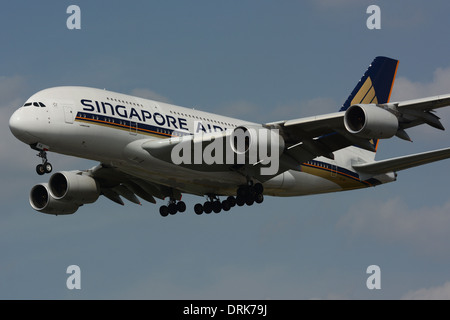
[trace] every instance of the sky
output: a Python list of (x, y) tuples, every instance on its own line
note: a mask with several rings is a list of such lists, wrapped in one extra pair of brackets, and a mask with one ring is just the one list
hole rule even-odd
[[(450, 201), (447, 184), (450, 177), (449, 159), (399, 172), (398, 181), (368, 189), (311, 196), (286, 198), (266, 197), (263, 204), (236, 208), (227, 213), (197, 216), (192, 211), (163, 218), (158, 214), (159, 204), (145, 203), (141, 206), (128, 202), (122, 207), (102, 197), (95, 203), (83, 206), (74, 215), (57, 217), (36, 212), (29, 206), (28, 195), (34, 185), (48, 180), (49, 176), (36, 176), (37, 153), (13, 137), (8, 128), (9, 116), (34, 93), (45, 88), (63, 85), (82, 85), (130, 94), (262, 123), (335, 112), (346, 99), (374, 57), (382, 55), (400, 60), (391, 102), (450, 93), (450, 45), (448, 41), (448, 1), (390, 1), (330, 0), (284, 1), (249, 0), (237, 1), (19, 1), (5, 2), (0, 13), (0, 170), (2, 178), (0, 197), (0, 299), (400, 299), (450, 299)], [(406, 142), (395, 137), (380, 143), (376, 160), (449, 147), (450, 133), (424, 125), (407, 131), (414, 142)], [(96, 162), (48, 153), (54, 171), (85, 169), (95, 166)], [(71, 15), (65, 12), (72, 3), (81, 9), (81, 29), (69, 30), (66, 24)], [(80, 266), (81, 289), (67, 289), (67, 268), (72, 265)], [(365, 11), (372, 4), (379, 5), (381, 29), (368, 29), (366, 22), (372, 16)], [(366, 283), (371, 274), (366, 269), (374, 264), (379, 267), (381, 288), (369, 290)], [(450, 108), (437, 111), (445, 128), (450, 126)], [(189, 208), (202, 199), (186, 194), (183, 198)]]

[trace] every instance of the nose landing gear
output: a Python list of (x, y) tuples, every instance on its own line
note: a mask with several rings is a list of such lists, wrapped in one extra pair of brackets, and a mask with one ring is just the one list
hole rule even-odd
[(44, 148), (44, 150), (40, 150), (38, 154), (36, 155), (42, 159), (42, 164), (38, 164), (36, 167), (36, 170), (37, 174), (42, 175), (46, 173), (51, 173), (52, 171), (52, 165), (48, 162), (47, 157), (47, 153)]

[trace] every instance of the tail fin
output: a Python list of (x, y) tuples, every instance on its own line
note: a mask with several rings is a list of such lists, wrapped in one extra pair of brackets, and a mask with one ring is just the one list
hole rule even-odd
[(361, 103), (368, 104), (372, 103), (379, 104), (390, 102), (389, 101), (392, 90), (399, 61), (385, 57), (376, 57), (373, 61), (339, 111), (345, 111), (352, 105)]
[[(398, 66), (399, 61), (394, 59), (379, 56), (375, 58), (354, 89), (341, 108), (340, 111), (346, 111), (351, 105), (358, 104), (381, 104), (389, 102)], [(371, 141), (376, 151), (378, 144), (378, 140)]]

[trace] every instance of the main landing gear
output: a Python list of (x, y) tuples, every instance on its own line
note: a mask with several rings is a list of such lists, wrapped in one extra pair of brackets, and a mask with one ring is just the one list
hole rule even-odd
[(40, 150), (38, 154), (36, 155), (41, 158), (42, 158), (42, 164), (38, 164), (36, 167), (36, 170), (37, 174), (42, 175), (46, 173), (51, 173), (52, 171), (52, 165), (48, 162), (47, 157), (47, 152), (44, 150)]
[(186, 206), (185, 202), (181, 201), (176, 202), (176, 200), (174, 199), (170, 199), (168, 205), (164, 205), (160, 207), (159, 211), (160, 211), (161, 216), (165, 217), (169, 215), (169, 214), (174, 215), (179, 212), (181, 213), (186, 211)]
[(236, 205), (241, 206), (247, 204), (249, 207), (255, 203), (262, 203), (264, 199), (263, 192), (263, 187), (261, 183), (256, 183), (258, 184), (252, 185), (242, 186), (237, 189), (237, 197), (231, 196), (227, 197), (227, 199), (222, 201), (216, 196), (210, 195), (208, 200), (204, 204), (198, 203), (194, 206), (194, 210), (197, 215), (200, 215), (204, 213), (208, 214), (212, 212), (218, 213), (222, 211), (228, 211)]

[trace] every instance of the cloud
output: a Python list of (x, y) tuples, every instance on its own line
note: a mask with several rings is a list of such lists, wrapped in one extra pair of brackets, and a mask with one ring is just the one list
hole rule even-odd
[(410, 291), (403, 296), (402, 299), (407, 300), (450, 300), (450, 281), (448, 281), (441, 286), (426, 288), (419, 289), (414, 291)]
[(153, 100), (161, 102), (170, 103), (170, 99), (153, 91), (149, 89), (141, 88), (137, 88), (132, 90), (130, 94), (141, 98)]
[(410, 206), (398, 197), (381, 202), (377, 199), (373, 200), (365, 199), (352, 206), (347, 213), (338, 221), (337, 226), (343, 230), (349, 231), (352, 236), (357, 237), (361, 236), (374, 238), (380, 241), (391, 243), (404, 244), (419, 250), (419, 252), (435, 255), (441, 255), (448, 252), (447, 244), (450, 242), (450, 201), (440, 205), (419, 208)]
[(391, 101), (397, 101), (406, 100), (431, 96), (450, 93), (450, 67), (446, 68), (438, 68), (434, 71), (433, 76), (431, 82), (419, 82), (410, 80), (405, 77), (400, 77), (396, 79), (392, 94)]

